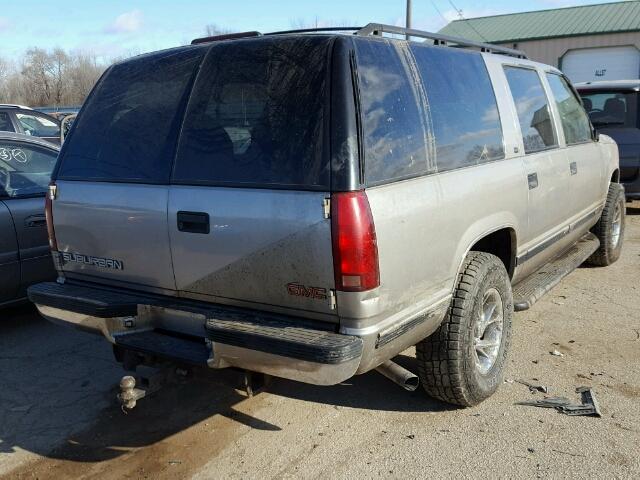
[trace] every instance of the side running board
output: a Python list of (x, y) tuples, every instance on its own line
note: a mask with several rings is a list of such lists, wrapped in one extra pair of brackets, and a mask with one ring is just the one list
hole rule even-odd
[(532, 305), (559, 283), (562, 279), (581, 265), (599, 248), (600, 243), (596, 236), (592, 233), (588, 233), (562, 255), (555, 258), (525, 279), (513, 287), (514, 311), (521, 311), (529, 309)]

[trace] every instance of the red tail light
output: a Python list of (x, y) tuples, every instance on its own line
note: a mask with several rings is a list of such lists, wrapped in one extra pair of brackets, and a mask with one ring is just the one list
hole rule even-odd
[(368, 200), (364, 191), (332, 193), (331, 202), (332, 234), (334, 266), (336, 289), (342, 291), (357, 292), (369, 290), (379, 286), (379, 264), (375, 228)]
[(45, 200), (45, 212), (48, 236), (49, 238), (49, 243), (51, 251), (56, 251), (58, 250), (53, 223), (53, 201), (56, 197), (57, 192), (57, 188), (54, 182), (51, 182), (48, 189)]

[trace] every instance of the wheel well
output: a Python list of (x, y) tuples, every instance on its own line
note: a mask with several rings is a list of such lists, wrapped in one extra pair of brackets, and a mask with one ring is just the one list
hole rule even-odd
[(479, 240), (472, 246), (470, 250), (475, 251), (480, 251), (492, 254), (498, 257), (503, 263), (510, 277), (512, 277), (515, 266), (516, 239), (516, 235), (514, 230), (510, 228), (504, 228), (488, 235)]
[(616, 169), (613, 173), (611, 177), (611, 182), (614, 183), (619, 183), (620, 179), (620, 173), (618, 169)]

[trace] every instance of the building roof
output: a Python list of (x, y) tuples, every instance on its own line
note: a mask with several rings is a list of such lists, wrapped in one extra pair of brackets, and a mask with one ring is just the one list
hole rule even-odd
[(551, 38), (621, 32), (640, 31), (640, 0), (629, 1), (573, 7), (491, 16), (457, 20), (450, 22), (439, 33), (467, 38), (471, 40), (498, 43), (515, 42)]

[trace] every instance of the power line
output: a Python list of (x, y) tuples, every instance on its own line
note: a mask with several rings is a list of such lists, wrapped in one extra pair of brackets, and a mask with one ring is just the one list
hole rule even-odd
[(448, 0), (453, 9), (455, 10), (462, 21), (466, 22), (466, 26), (467, 25), (484, 41), (489, 42), (473, 25), (470, 21), (463, 16), (462, 10), (457, 8), (453, 2), (452, 0)]

